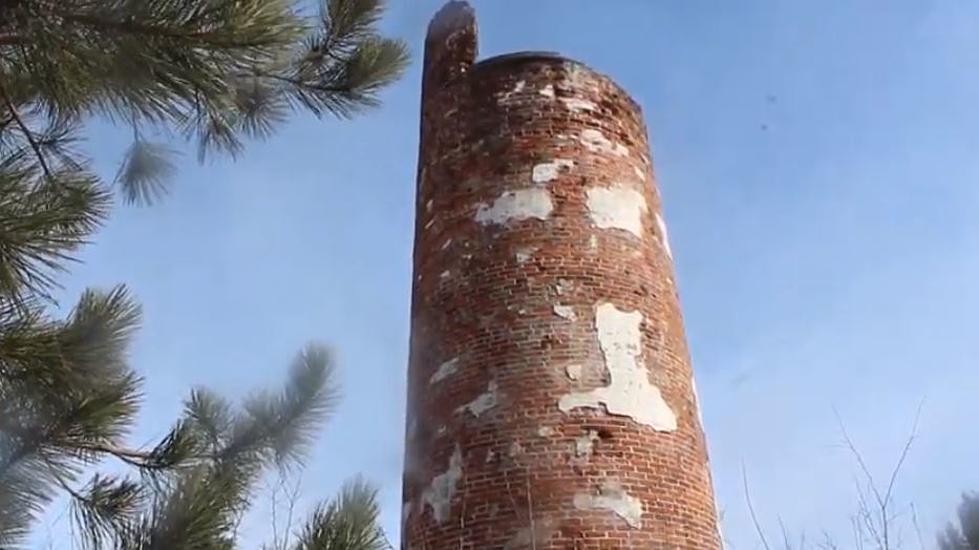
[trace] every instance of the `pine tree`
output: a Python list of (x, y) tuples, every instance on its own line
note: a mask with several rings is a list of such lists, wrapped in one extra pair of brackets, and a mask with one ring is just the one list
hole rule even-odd
[[(236, 523), (252, 501), (257, 483), (270, 469), (300, 466), (309, 443), (337, 401), (328, 350), (313, 343), (297, 355), (283, 390), (249, 398), (238, 408), (206, 389), (193, 389), (169, 434), (151, 448), (130, 448), (125, 440), (138, 412), (143, 383), (128, 359), (129, 344), (140, 322), (140, 307), (125, 287), (85, 291), (65, 319), (53, 313), (58, 278), (109, 215), (116, 192), (93, 171), (90, 160), (78, 147), (84, 124), (96, 117), (132, 129), (133, 141), (114, 180), (125, 202), (147, 203), (163, 195), (174, 172), (169, 149), (175, 137), (194, 141), (201, 159), (213, 152), (239, 154), (246, 139), (267, 137), (294, 111), (348, 117), (378, 103), (377, 93), (400, 76), (408, 60), (404, 43), (382, 37), (376, 28), (385, 8), (381, 0), (325, 0), (316, 16), (306, 16), (292, 0), (0, 0), (0, 549), (22, 548), (42, 511), (59, 495), (68, 495), (82, 544), (89, 548), (199, 550), (236, 549)], [(364, 550), (385, 548), (374, 488), (356, 479), (333, 501), (316, 509), (294, 541), (294, 550)], [(89, 475), (105, 459), (115, 459), (130, 467), (130, 475)]]
[(938, 536), (938, 550), (979, 550), (979, 493), (965, 493), (958, 509), (958, 526), (950, 523)]
[(2, 0), (0, 6), (0, 153), (4, 160), (53, 180), (95, 179), (76, 147), (82, 123), (94, 115), (132, 128), (133, 141), (116, 178), (127, 201), (141, 203), (162, 195), (173, 169), (169, 159), (169, 141), (176, 136), (195, 141), (201, 159), (210, 152), (241, 153), (245, 137), (266, 138), (294, 110), (348, 117), (378, 103), (377, 93), (402, 73), (408, 59), (404, 43), (379, 36), (376, 26), (385, 9), (383, 0), (324, 0), (316, 15), (305, 15), (300, 8), (310, 0)]

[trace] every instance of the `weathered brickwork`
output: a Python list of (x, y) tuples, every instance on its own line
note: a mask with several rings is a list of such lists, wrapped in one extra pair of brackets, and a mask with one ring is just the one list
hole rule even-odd
[(417, 202), (402, 543), (409, 550), (506, 549), (720, 549), (707, 455), (674, 280), (671, 255), (640, 109), (616, 83), (580, 64), (551, 54), (519, 53), (478, 62), (475, 16), (465, 3), (451, 2), (433, 20), (426, 43)]

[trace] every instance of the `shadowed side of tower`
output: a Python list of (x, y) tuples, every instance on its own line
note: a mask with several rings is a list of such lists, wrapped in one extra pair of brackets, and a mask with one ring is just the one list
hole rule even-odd
[(406, 439), (402, 547), (410, 550), (487, 549), (720, 549), (707, 455), (673, 274), (672, 261), (640, 109), (614, 82), (578, 63), (549, 53), (518, 53), (478, 62), (475, 14), (464, 2), (450, 2), (433, 20), (427, 36), (424, 66)]

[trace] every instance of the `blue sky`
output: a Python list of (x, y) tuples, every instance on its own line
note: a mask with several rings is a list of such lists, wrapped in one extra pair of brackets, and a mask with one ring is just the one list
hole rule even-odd
[[(525, 49), (557, 50), (614, 77), (644, 106), (670, 232), (728, 548), (757, 547), (744, 502), (740, 465), (747, 467), (756, 512), (774, 539), (779, 517), (795, 535), (827, 529), (846, 542), (856, 466), (840, 444), (835, 406), (875, 475), (887, 476), (924, 398), (919, 435), (897, 485), (898, 505), (915, 503), (926, 544), (954, 509), (960, 490), (979, 489), (979, 444), (970, 421), (978, 417), (979, 294), (979, 4), (965, 0), (685, 1), (477, 0), (483, 56)], [(66, 298), (86, 287), (126, 282), (144, 304), (145, 323), (134, 348), (134, 362), (147, 379), (146, 405), (134, 442), (162, 436), (191, 385), (205, 384), (233, 397), (280, 382), (292, 355), (311, 338), (335, 347), (345, 400), (318, 444), (302, 482), (300, 507), (333, 494), (343, 480), (360, 471), (383, 487), (384, 523), (397, 542), (420, 73), (417, 62), (404, 80), (385, 94), (385, 107), (351, 122), (297, 118), (271, 141), (252, 145), (243, 159), (197, 165), (188, 153), (174, 192), (163, 204), (147, 209), (120, 207), (67, 281)], [(396, 0), (384, 24), (388, 31), (409, 40), (419, 61), (424, 29), (440, 0)], [(110, 177), (125, 145), (125, 135), (98, 126), (88, 146)], [(254, 518), (244, 528), (254, 543), (269, 535), (267, 518)]]

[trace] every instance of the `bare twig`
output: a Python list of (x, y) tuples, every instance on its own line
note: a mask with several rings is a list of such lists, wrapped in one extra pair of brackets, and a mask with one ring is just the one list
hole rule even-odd
[(751, 500), (745, 465), (742, 460), (742, 474), (744, 490), (746, 501), (752, 522), (763, 546), (767, 550), (772, 550), (766, 538), (758, 520)]
[(788, 532), (780, 515), (777, 518), (777, 519), (782, 537), (783, 538), (784, 550), (792, 550), (792, 544), (789, 538)]
[(896, 534), (898, 541), (893, 540), (895, 534), (891, 532), (891, 527), (900, 515), (890, 512), (897, 478), (905, 463), (916, 437), (924, 400), (922, 400), (917, 409), (910, 433), (903, 447), (897, 462), (892, 470), (885, 490), (881, 492), (861, 453), (851, 439), (837, 410), (833, 408), (845, 445), (853, 456), (866, 480), (867, 489), (874, 499), (875, 503), (872, 510), (859, 481), (855, 481), (858, 495), (858, 509), (855, 524), (857, 538), (862, 540), (864, 528), (871, 534), (879, 550), (890, 550), (901, 546), (900, 533)]
[(913, 502), (910, 505), (912, 521), (912, 524), (915, 530), (916, 535), (919, 545), (920, 550), (925, 550), (925, 547), (922, 534), (918, 520), (916, 508)]

